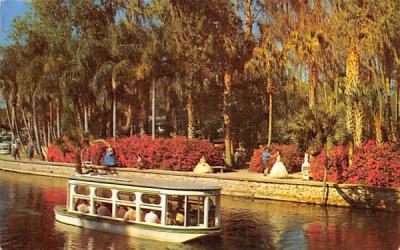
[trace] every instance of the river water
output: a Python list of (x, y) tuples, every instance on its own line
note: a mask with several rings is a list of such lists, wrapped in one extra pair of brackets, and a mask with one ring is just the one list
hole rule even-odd
[(223, 234), (219, 237), (199, 240), (184, 244), (176, 244), (164, 243), (111, 234), (65, 225), (55, 221), (53, 209), (56, 204), (65, 204), (66, 198), (66, 179), (25, 175), (0, 171), (0, 248), (5, 249), (116, 249), (297, 249), (400, 249), (400, 213), (331, 207), (327, 209), (317, 206), (273, 201), (242, 199), (230, 197), (223, 197), (221, 205)]

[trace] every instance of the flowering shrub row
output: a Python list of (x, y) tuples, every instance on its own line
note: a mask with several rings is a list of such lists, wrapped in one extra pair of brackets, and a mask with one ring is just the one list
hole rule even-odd
[[(371, 186), (400, 187), (400, 148), (398, 144), (386, 143), (379, 147), (378, 147), (374, 141), (369, 141), (356, 148), (355, 147), (351, 166), (349, 166), (348, 153), (348, 146), (338, 146), (333, 148), (328, 163), (328, 171), (327, 180), (340, 183), (363, 184)], [(323, 178), (325, 153), (324, 151), (312, 161), (310, 167), (313, 179), (321, 181)]]
[(72, 163), (76, 162), (76, 148), (70, 144), (64, 144), (61, 146), (57, 146), (53, 144), (50, 144), (48, 149), (47, 156), (47, 160), (53, 162), (59, 162)]
[[(327, 176), (327, 180), (340, 183), (344, 182), (347, 175), (349, 163), (349, 151), (348, 146), (339, 145), (332, 148), (330, 152), (330, 156), (328, 161)], [(316, 180), (322, 181), (324, 176), (324, 163), (326, 159), (326, 147), (324, 147), (320, 154), (316, 157), (310, 162), (310, 169), (313, 179)]]
[[(279, 150), (281, 153), (281, 160), (285, 165), (289, 173), (292, 173), (301, 171), (301, 166), (303, 162), (303, 158), (298, 150), (295, 146), (291, 145), (277, 144), (273, 144), (270, 148), (270, 152), (273, 156)], [(264, 166), (262, 160), (262, 154), (265, 149), (261, 148), (256, 150), (255, 150), (251, 159), (249, 169), (260, 173), (264, 171)], [(272, 167), (276, 160), (276, 157), (271, 157), (269, 160), (269, 165)]]
[[(182, 171), (192, 171), (203, 155), (210, 165), (222, 165), (223, 161), (219, 150), (213, 146), (210, 142), (203, 140), (198, 140), (194, 139), (190, 140), (184, 137), (164, 138), (157, 138), (154, 140), (148, 136), (133, 136), (120, 138), (116, 140), (112, 139), (107, 140), (115, 150), (117, 158), (117, 165), (127, 167), (131, 167), (151, 169), (179, 170)], [(101, 144), (97, 144), (91, 146), (84, 156), (84, 160), (90, 160), (95, 164), (100, 164), (104, 156), (106, 147)], [(55, 161), (70, 162), (70, 153), (58, 150), (54, 145), (49, 146), (48, 161)], [(142, 160), (138, 161), (139, 157)]]

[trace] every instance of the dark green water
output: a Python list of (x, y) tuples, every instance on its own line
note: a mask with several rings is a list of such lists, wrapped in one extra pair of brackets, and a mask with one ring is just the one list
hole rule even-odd
[(400, 249), (400, 213), (341, 208), (330, 208), (326, 210), (318, 206), (273, 201), (240, 199), (223, 196), (222, 203), (223, 232), (220, 238), (205, 239), (183, 244), (172, 244), (134, 238), (83, 229), (58, 223), (54, 219), (53, 207), (58, 204), (65, 204), (66, 196), (66, 180), (62, 179), (24, 175), (0, 171), (0, 248), (5, 249), (85, 249), (93, 250), (108, 249), (342, 249)]

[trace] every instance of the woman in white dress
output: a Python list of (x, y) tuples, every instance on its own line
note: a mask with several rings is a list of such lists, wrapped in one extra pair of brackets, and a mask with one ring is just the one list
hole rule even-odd
[(281, 160), (281, 155), (280, 151), (278, 151), (277, 156), (276, 162), (274, 164), (269, 175), (269, 177), (276, 178), (283, 178), (288, 177), (288, 173), (285, 166)]

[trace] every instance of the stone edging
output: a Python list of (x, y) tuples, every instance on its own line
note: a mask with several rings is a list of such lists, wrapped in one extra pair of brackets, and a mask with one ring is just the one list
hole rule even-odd
[[(273, 179), (227, 176), (220, 174), (203, 174), (188, 172), (182, 172), (158, 170), (145, 170), (121, 168), (114, 168), (121, 176), (141, 177), (155, 179), (166, 179), (178, 181), (184, 180), (193, 182), (217, 184), (222, 186), (222, 194), (227, 195), (255, 198), (297, 202), (315, 204), (323, 204), (322, 194), (323, 186), (321, 182), (311, 181), (306, 181), (295, 179)], [(359, 185), (342, 184), (328, 183), (325, 197), (327, 205), (338, 206), (380, 209), (384, 209), (400, 211), (400, 189), (379, 187), (371, 187)], [(31, 174), (65, 178), (75, 174), (75, 169), (74, 164), (57, 163), (36, 161), (17, 161), (5, 159), (0, 159), (0, 170)], [(100, 165), (95, 168), (102, 169)]]

